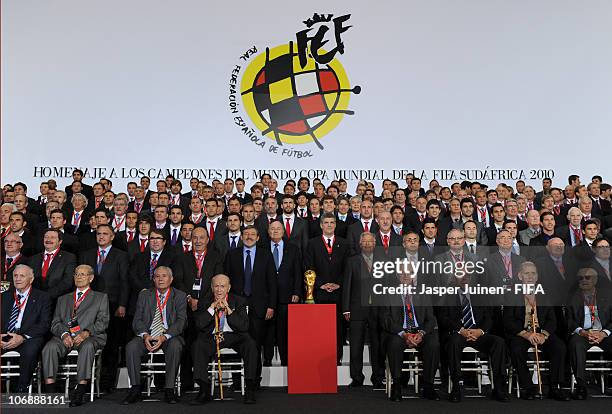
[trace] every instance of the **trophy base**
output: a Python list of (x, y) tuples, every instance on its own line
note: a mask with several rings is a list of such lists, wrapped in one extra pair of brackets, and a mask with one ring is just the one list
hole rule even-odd
[(305, 304), (315, 304), (315, 303), (314, 299), (306, 299), (305, 302)]

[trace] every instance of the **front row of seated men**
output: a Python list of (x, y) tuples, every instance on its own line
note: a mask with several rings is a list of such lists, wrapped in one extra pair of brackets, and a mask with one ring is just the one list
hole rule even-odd
[[(1, 328), (2, 352), (15, 351), (20, 354), (20, 374), (17, 387), (17, 392), (27, 392), (41, 352), (45, 392), (56, 392), (55, 382), (60, 360), (73, 350), (77, 350), (77, 387), (71, 391), (70, 406), (80, 406), (92, 377), (91, 368), (96, 352), (104, 348), (109, 320), (109, 304), (107, 295), (90, 289), (94, 276), (93, 268), (87, 264), (76, 267), (74, 275), (75, 291), (59, 297), (51, 320), (51, 300), (47, 293), (33, 288), (34, 272), (28, 265), (17, 265), (13, 271), (14, 287), (2, 294), (2, 323)], [(180, 290), (171, 287), (173, 276), (170, 267), (158, 266), (154, 274), (154, 287), (141, 290), (132, 326), (136, 336), (126, 345), (126, 359), (131, 388), (122, 404), (136, 403), (141, 397), (141, 359), (147, 353), (162, 350), (165, 361), (165, 400), (170, 403), (177, 403), (174, 387), (185, 342), (183, 336), (187, 321), (187, 295)], [(234, 348), (244, 360), (246, 385), (245, 403), (254, 403), (254, 381), (257, 364), (257, 350), (254, 340), (248, 335), (249, 325), (245, 299), (229, 293), (230, 285), (228, 276), (220, 274), (212, 278), (213, 300), (201, 300), (194, 316), (198, 334), (192, 353), (195, 380), (200, 386), (200, 392), (194, 403), (199, 404), (211, 401), (208, 363), (216, 352), (215, 325), (215, 312), (219, 318), (219, 330), (222, 334), (221, 348)]]
[[(379, 309), (377, 318), (383, 332), (382, 345), (389, 362), (392, 377), (391, 400), (401, 401), (401, 370), (405, 348), (415, 348), (423, 354), (424, 398), (435, 400), (439, 399), (433, 384), (440, 360), (450, 373), (451, 388), (450, 401), (459, 402), (462, 396), (461, 356), (464, 348), (469, 346), (487, 354), (493, 377), (493, 398), (507, 402), (509, 398), (504, 390), (506, 379), (506, 356), (508, 351), (519, 380), (522, 399), (533, 399), (536, 392), (527, 368), (527, 355), (530, 348), (536, 345), (546, 353), (550, 364), (550, 398), (565, 401), (570, 398), (559, 386), (563, 380), (566, 353), (577, 381), (574, 399), (587, 398), (585, 370), (587, 350), (595, 344), (608, 353), (612, 353), (612, 305), (607, 295), (596, 292), (597, 272), (589, 267), (578, 270), (579, 289), (570, 301), (566, 314), (571, 335), (566, 345), (564, 332), (558, 332), (555, 311), (537, 294), (526, 294), (511, 306), (504, 306), (503, 323), (506, 340), (495, 333), (494, 314), (480, 303), (478, 295), (464, 294), (460, 288), (457, 295), (448, 295), (443, 306), (433, 308), (424, 296), (406, 294), (397, 296), (397, 301)], [(28, 265), (17, 265), (13, 273), (14, 287), (3, 293), (0, 333), (2, 352), (15, 351), (20, 353), (18, 391), (26, 392), (41, 353), (45, 392), (53, 391), (59, 360), (73, 350), (77, 350), (77, 388), (71, 391), (70, 406), (81, 406), (88, 382), (92, 379), (91, 366), (96, 353), (104, 347), (109, 319), (108, 296), (90, 288), (95, 273), (89, 265), (77, 266), (74, 276), (75, 291), (59, 297), (52, 321), (50, 316), (51, 300), (45, 292), (32, 288), (34, 272)], [(170, 403), (177, 403), (174, 387), (184, 345), (183, 333), (187, 322), (187, 298), (185, 293), (172, 287), (173, 276), (171, 268), (159, 265), (154, 272), (154, 287), (140, 291), (133, 323), (135, 336), (126, 348), (128, 372), (132, 386), (123, 404), (138, 402), (141, 395), (140, 364), (142, 355), (162, 349), (166, 363), (165, 400)], [(194, 316), (197, 334), (192, 351), (194, 378), (201, 389), (193, 404), (203, 404), (211, 399), (207, 364), (216, 353), (216, 333), (221, 332), (220, 347), (233, 349), (244, 359), (246, 384), (245, 403), (253, 403), (258, 354), (256, 343), (250, 335), (246, 299), (230, 293), (229, 277), (220, 274), (212, 277), (210, 298), (199, 301)], [(520, 267), (519, 278), (524, 284), (536, 284), (538, 279), (536, 265), (525, 261)], [(360, 240), (362, 250), (367, 254), (372, 235), (365, 233)], [(458, 287), (470, 285), (470, 275), (451, 279)], [(418, 280), (407, 274), (399, 274), (399, 283), (410, 284)]]
[[(505, 306), (503, 313), (503, 329), (505, 338), (494, 333), (493, 314), (489, 307), (479, 305), (479, 296), (463, 293), (464, 287), (470, 283), (470, 275), (455, 279), (454, 283), (460, 287), (458, 295), (448, 295), (442, 307), (434, 308), (428, 304), (424, 296), (405, 294), (401, 295), (403, 303), (382, 307), (379, 312), (390, 369), (393, 380), (390, 399), (394, 401), (401, 401), (401, 372), (405, 349), (410, 348), (420, 351), (423, 363), (423, 398), (435, 400), (440, 399), (433, 386), (434, 375), (441, 355), (450, 372), (452, 388), (449, 398), (451, 402), (459, 402), (462, 397), (462, 378), (461, 363), (463, 349), (468, 346), (487, 354), (493, 378), (493, 397), (500, 402), (508, 401), (509, 397), (505, 391), (506, 377), (506, 357), (508, 353), (517, 375), (522, 399), (533, 400), (539, 390), (533, 383), (528, 367), (528, 351), (537, 345), (549, 362), (549, 397), (561, 401), (569, 401), (570, 395), (559, 387), (564, 379), (564, 370), (567, 354), (577, 383), (572, 398), (582, 400), (587, 398), (585, 371), (587, 352), (591, 346), (598, 345), (608, 356), (612, 351), (612, 306), (608, 295), (596, 295), (597, 272), (589, 267), (578, 270), (579, 289), (572, 298), (566, 313), (571, 336), (567, 343), (563, 340), (565, 332), (556, 333), (557, 325), (554, 307), (548, 305), (544, 295), (529, 294), (511, 297), (514, 302), (511, 306)], [(531, 262), (523, 262), (519, 272), (520, 281), (527, 285), (535, 285), (538, 280), (537, 267)], [(406, 285), (414, 284), (416, 279), (406, 274), (399, 274), (399, 283)], [(438, 326), (434, 314), (434, 309), (437, 314)]]

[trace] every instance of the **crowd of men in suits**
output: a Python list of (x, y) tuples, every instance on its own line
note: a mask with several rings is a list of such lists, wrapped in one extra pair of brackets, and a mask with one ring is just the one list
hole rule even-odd
[[(344, 343), (349, 341), (351, 386), (363, 386), (363, 346), (368, 342), (374, 387), (382, 387), (386, 358), (391, 372), (391, 400), (402, 401), (402, 364), (405, 348), (418, 349), (423, 355), (423, 398), (440, 399), (433, 383), (437, 370), (453, 387), (448, 399), (457, 403), (462, 397), (461, 355), (466, 345), (488, 354), (493, 375), (493, 398), (508, 402), (505, 388), (507, 365), (511, 362), (518, 376), (522, 399), (533, 399), (537, 392), (527, 369), (527, 350), (537, 345), (550, 355), (549, 397), (565, 401), (571, 397), (561, 387), (568, 379), (567, 359), (577, 380), (574, 399), (587, 398), (586, 352), (594, 344), (612, 353), (612, 318), (610, 241), (612, 237), (611, 189), (598, 175), (585, 187), (574, 174), (563, 189), (554, 187), (550, 178), (543, 179), (541, 192), (521, 181), (489, 188), (480, 183), (463, 181), (446, 188), (433, 179), (426, 191), (419, 178), (408, 174), (405, 187), (386, 179), (380, 192), (369, 182), (359, 182), (353, 195), (347, 194), (347, 181), (288, 180), (280, 192), (277, 180), (265, 173), (247, 191), (244, 179), (204, 182), (192, 177), (185, 193), (180, 181), (169, 175), (151, 190), (148, 176), (127, 184), (126, 192), (114, 192), (111, 180), (102, 179), (91, 186), (84, 183), (82, 170), (74, 169), (73, 182), (61, 191), (54, 179), (41, 183), (37, 199), (29, 197), (26, 184), (5, 185), (0, 194), (0, 234), (2, 241), (2, 352), (19, 351), (21, 358), (18, 391), (25, 391), (40, 358), (46, 391), (54, 390), (59, 361), (72, 349), (78, 351), (78, 384), (71, 394), (71, 405), (80, 405), (92, 375), (91, 362), (98, 350), (102, 352), (102, 389), (112, 392), (122, 360), (127, 366), (131, 387), (124, 404), (136, 403), (141, 396), (140, 359), (147, 353), (163, 349), (167, 367), (164, 382), (165, 401), (176, 404), (175, 382), (179, 366), (183, 389), (200, 388), (195, 405), (211, 400), (208, 363), (215, 352), (215, 333), (223, 333), (222, 347), (234, 348), (245, 362), (246, 403), (254, 403), (263, 367), (271, 365), (277, 347), (281, 365), (288, 362), (288, 305), (304, 302), (303, 271), (316, 271), (314, 302), (337, 305), (337, 358), (340, 365)], [(381, 303), (372, 300), (374, 263), (399, 258), (415, 263), (452, 262), (451, 269), (429, 274), (417, 271), (396, 273), (385, 278), (384, 284), (455, 286), (481, 285), (492, 287), (540, 283), (547, 295), (529, 293), (498, 300), (486, 295), (458, 293), (438, 298), (409, 293), (385, 297)], [(477, 261), (486, 263), (483, 274), (458, 277), (457, 265)]]

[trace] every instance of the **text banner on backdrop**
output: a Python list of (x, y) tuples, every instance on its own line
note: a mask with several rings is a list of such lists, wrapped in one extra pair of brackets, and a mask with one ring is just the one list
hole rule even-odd
[[(609, 161), (607, 151), (592, 151), (587, 158), (575, 156), (577, 138), (592, 148), (605, 148), (612, 130), (612, 76), (612, 53), (607, 42), (612, 36), (612, 2), (593, 5), (543, 0), (534, 4), (528, 2), (471, 0), (471, 8), (451, 0), (437, 2), (344, 0), (333, 2), (313, 0), (286, 7), (282, 0), (269, 0), (265, 4), (179, 0), (170, 11), (163, 2), (110, 0), (96, 6), (95, 13), (75, 0), (60, 0), (44, 3), (22, 0), (2, 1), (2, 181), (24, 181), (33, 186), (46, 177), (70, 181), (68, 170), (76, 166), (87, 170), (87, 180), (106, 176), (120, 186), (143, 175), (158, 178), (169, 171), (180, 179), (195, 177), (206, 179), (242, 176), (253, 181), (265, 170), (280, 179), (312, 178), (381, 181), (384, 177), (400, 181), (407, 172), (447, 185), (454, 181), (473, 180), (489, 183), (522, 179), (536, 185), (546, 176), (560, 180), (572, 173), (593, 174)], [(99, 36), (113, 26), (113, 37)], [(525, 31), (526, 15), (532, 23)]]

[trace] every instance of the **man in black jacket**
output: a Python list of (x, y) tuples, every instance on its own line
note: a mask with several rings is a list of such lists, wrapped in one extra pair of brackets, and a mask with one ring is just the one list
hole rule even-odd
[(550, 382), (549, 397), (559, 401), (569, 401), (569, 395), (559, 387), (564, 377), (563, 371), (565, 362), (566, 350), (565, 344), (555, 333), (557, 326), (554, 308), (547, 305), (547, 296), (535, 294), (535, 290), (538, 280), (538, 272), (535, 264), (531, 262), (523, 262), (520, 267), (518, 277), (524, 286), (533, 286), (534, 293), (517, 294), (511, 293), (507, 295), (507, 300), (503, 310), (503, 321), (513, 366), (517, 373), (521, 392), (521, 399), (532, 400), (538, 391), (534, 387), (527, 363), (528, 350), (533, 347), (537, 347), (546, 353), (550, 362), (549, 380)]
[(255, 342), (249, 334), (249, 315), (247, 315), (247, 300), (230, 292), (230, 278), (222, 273), (212, 278), (211, 287), (214, 295), (210, 301), (200, 301), (194, 317), (199, 336), (192, 346), (192, 356), (194, 363), (194, 380), (200, 385), (200, 391), (193, 404), (203, 404), (211, 400), (208, 370), (208, 365), (211, 359), (216, 353), (216, 343), (218, 339), (220, 348), (232, 348), (242, 357), (244, 364), (246, 387), (244, 402), (251, 404), (255, 402), (254, 388), (257, 371), (258, 350)]
[(39, 356), (45, 342), (45, 337), (49, 331), (52, 315), (51, 302), (48, 294), (40, 290), (31, 288), (34, 280), (34, 272), (29, 266), (22, 264), (17, 264), (13, 270), (13, 287), (9, 290), (2, 293), (1, 301), (2, 305), (0, 332), (2, 348), (2, 353), (13, 351), (19, 352), (19, 375), (16, 392), (26, 392), (31, 381), (33, 373), (37, 365)]
[(236, 293), (246, 298), (249, 308), (249, 333), (256, 343), (258, 352), (257, 363), (257, 381), (261, 381), (261, 350), (267, 334), (267, 330), (271, 325), (277, 303), (277, 284), (275, 264), (270, 250), (256, 245), (259, 239), (259, 235), (256, 226), (249, 226), (242, 230), (243, 247), (231, 250), (227, 253), (224, 266), (226, 274), (230, 277), (231, 283)]
[(43, 237), (44, 251), (35, 255), (29, 259), (29, 265), (33, 268), (35, 277), (33, 286), (47, 292), (53, 302), (59, 297), (71, 290), (73, 285), (73, 276), (76, 265), (76, 258), (74, 254), (62, 250), (63, 233), (56, 229), (47, 229), (44, 233)]
[[(423, 361), (423, 375), (424, 379), (423, 398), (437, 401), (439, 397), (434, 387), (434, 377), (439, 364), (440, 350), (436, 320), (430, 302), (426, 296), (419, 296), (407, 290), (403, 295), (389, 298), (390, 305), (380, 310), (379, 318), (383, 331), (383, 342), (385, 346), (393, 381), (390, 399), (398, 402), (402, 400), (401, 389), (401, 372), (405, 349), (418, 349), (421, 353)], [(400, 286), (406, 289), (416, 289), (416, 280), (411, 273), (399, 273), (398, 278)]]
[(573, 372), (576, 378), (577, 386), (572, 397), (579, 400), (584, 400), (588, 396), (585, 371), (587, 355), (587, 351), (593, 346), (597, 346), (607, 352), (612, 352), (612, 303), (607, 292), (596, 289), (598, 276), (596, 270), (588, 267), (579, 269), (577, 273), (579, 289), (569, 302), (568, 317), (568, 325), (570, 333), (570, 339), (568, 345), (568, 351)]

